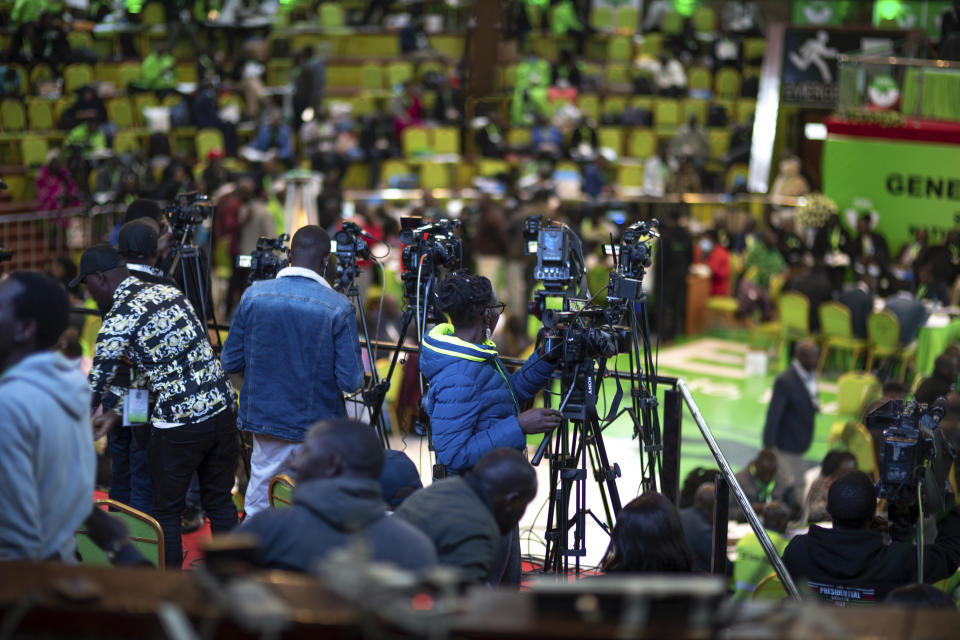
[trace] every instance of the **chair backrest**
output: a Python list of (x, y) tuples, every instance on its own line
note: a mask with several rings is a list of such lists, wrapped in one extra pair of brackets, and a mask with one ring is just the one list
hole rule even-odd
[(422, 155), (430, 151), (430, 145), (427, 130), (423, 128), (415, 127), (408, 127), (403, 130), (402, 137), (402, 146), (405, 157), (413, 157), (417, 155)]
[(31, 130), (38, 131), (46, 131), (54, 128), (54, 120), (52, 103), (48, 100), (42, 98), (29, 101), (28, 112)]
[(629, 138), (627, 151), (629, 157), (645, 159), (656, 153), (658, 141), (657, 136), (652, 130), (644, 128), (637, 128), (632, 131)]
[(840, 338), (853, 338), (852, 319), (849, 309), (844, 305), (837, 302), (829, 301), (821, 304), (818, 309), (821, 332), (825, 338), (835, 337)]
[(205, 162), (209, 151), (216, 149), (224, 150), (225, 146), (223, 135), (220, 129), (210, 128), (198, 130), (196, 140), (197, 157)]
[(621, 64), (608, 64), (605, 69), (604, 76), (605, 80), (609, 83), (620, 84), (626, 84), (631, 82), (631, 72), (628, 66)]
[(450, 172), (447, 164), (429, 161), (422, 163), (420, 171), (420, 187), (423, 189), (445, 189), (451, 186)]
[(715, 11), (709, 7), (701, 7), (694, 12), (691, 19), (694, 29), (697, 33), (711, 34), (715, 32), (717, 28), (717, 16)]
[(289, 507), (292, 502), (292, 493), (295, 483), (292, 478), (285, 474), (280, 474), (271, 479), (268, 489), (268, 494), (270, 507), (279, 508)]
[(622, 96), (611, 96), (604, 99), (603, 103), (602, 112), (605, 115), (618, 115), (623, 113), (626, 109), (627, 103), (627, 99)]
[(621, 164), (618, 169), (617, 179), (618, 183), (621, 187), (634, 187), (632, 188), (642, 187), (643, 183), (644, 166), (639, 164)]
[(130, 153), (136, 153), (140, 151), (140, 141), (138, 135), (132, 131), (120, 131), (115, 136), (113, 142), (113, 148), (115, 152), (119, 154)]
[(689, 98), (682, 101), (682, 118), (684, 122), (688, 121), (691, 115), (696, 116), (698, 123), (703, 127), (707, 121), (709, 106), (708, 100), (693, 98)]
[(431, 130), (432, 136), (432, 148), (435, 154), (454, 155), (459, 155), (461, 151), (459, 134), (459, 130), (454, 127), (436, 127)]
[(387, 68), (387, 75), (388, 87), (394, 87), (412, 79), (414, 75), (413, 67), (409, 62), (403, 61), (391, 63)]
[(898, 319), (891, 311), (885, 310), (884, 311), (873, 313), (868, 317), (867, 324), (868, 339), (871, 347), (885, 349), (896, 349), (900, 344), (900, 328)]
[(779, 601), (788, 597), (788, 593), (775, 572), (767, 576), (757, 584), (752, 597), (755, 600), (775, 600)]
[(882, 388), (876, 376), (863, 372), (850, 372), (839, 376), (837, 383), (837, 412), (839, 416), (859, 417), (865, 405), (879, 399), (882, 394)]
[(630, 37), (626, 36), (617, 36), (612, 38), (608, 41), (607, 54), (607, 60), (611, 62), (623, 63), (631, 60), (632, 54), (632, 43)]
[[(94, 507), (111, 509), (111, 516), (123, 521), (129, 533), (130, 540), (140, 553), (159, 569), (164, 569), (164, 539), (162, 530), (158, 522), (150, 516), (118, 501), (107, 499), (98, 499), (93, 501)], [(81, 526), (77, 533), (78, 550), (84, 563), (97, 565), (110, 564), (104, 553), (90, 538), (85, 528)]]
[(369, 63), (362, 66), (361, 81), (361, 87), (368, 90), (376, 91), (383, 89), (383, 69), (379, 64)]
[(655, 103), (655, 123), (658, 128), (665, 127), (676, 126), (680, 124), (679, 102), (675, 99), (669, 98), (660, 98)]
[(130, 128), (134, 126), (134, 119), (133, 108), (128, 98), (116, 98), (107, 102), (107, 110), (110, 121), (120, 129)]
[(615, 28), (624, 30), (632, 33), (637, 30), (639, 19), (639, 13), (636, 8), (627, 6), (629, 7), (622, 7), (617, 11)]
[(624, 136), (623, 129), (619, 127), (601, 127), (598, 131), (598, 142), (601, 147), (609, 148), (616, 152), (618, 156), (622, 153)]
[(728, 98), (735, 98), (739, 97), (741, 80), (739, 72), (729, 67), (725, 67), (717, 72), (715, 79), (715, 91), (718, 96)]
[(22, 101), (13, 99), (5, 99), (0, 104), (0, 122), (2, 122), (3, 130), (7, 132), (18, 132), (23, 131), (26, 127), (26, 115)]
[(87, 64), (79, 63), (69, 65), (63, 69), (64, 87), (65, 93), (71, 93), (83, 86), (89, 84), (93, 81), (94, 74), (91, 66)]
[(711, 158), (717, 160), (723, 159), (729, 149), (731, 134), (729, 130), (725, 128), (710, 128), (708, 131), (708, 138)]
[(323, 28), (342, 28), (345, 22), (343, 9), (339, 3), (331, 2), (322, 2), (319, 6), (318, 12), (319, 12), (320, 23)]
[(672, 11), (663, 16), (661, 24), (661, 29), (664, 34), (673, 35), (678, 35), (683, 31), (684, 17), (676, 11)]
[[(688, 73), (688, 85), (690, 89), (695, 89), (707, 91), (712, 91), (712, 74), (708, 68), (701, 66), (697, 66), (690, 69)], [(705, 124), (702, 120), (700, 124)]]
[(789, 292), (784, 294), (780, 297), (779, 304), (779, 308), (781, 324), (784, 329), (788, 331), (797, 332), (805, 335), (809, 333), (809, 310), (810, 304), (809, 300), (805, 295), (795, 292)]
[(143, 25), (165, 25), (166, 15), (162, 2), (148, 2), (143, 8), (140, 15), (141, 16), (140, 20)]
[(47, 141), (43, 138), (38, 136), (28, 136), (23, 139), (21, 145), (22, 162), (24, 167), (37, 167), (41, 166), (46, 162), (46, 158), (48, 151)]
[(581, 94), (578, 96), (577, 103), (578, 108), (583, 116), (591, 118), (595, 120), (599, 120), (600, 112), (600, 104), (599, 95), (590, 93), (592, 94)]
[(601, 30), (610, 30), (613, 26), (613, 9), (607, 6), (595, 6), (590, 10), (589, 23), (594, 29)]

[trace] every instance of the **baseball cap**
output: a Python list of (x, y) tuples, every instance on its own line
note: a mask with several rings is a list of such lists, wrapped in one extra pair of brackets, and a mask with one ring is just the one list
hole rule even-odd
[(69, 284), (70, 288), (76, 287), (88, 276), (95, 273), (107, 271), (122, 266), (126, 264), (114, 247), (108, 244), (99, 244), (85, 250), (81, 257), (79, 271), (77, 275)]
[(381, 486), (383, 500), (392, 508), (396, 508), (403, 499), (394, 499), (395, 494), (401, 489), (407, 488), (418, 489), (423, 487), (418, 471), (412, 460), (404, 453), (400, 451), (387, 449), (384, 453), (384, 464), (379, 478)]
[(150, 218), (139, 218), (124, 224), (120, 229), (118, 239), (118, 253), (124, 257), (146, 257), (156, 250), (159, 237), (159, 227), (155, 221)]

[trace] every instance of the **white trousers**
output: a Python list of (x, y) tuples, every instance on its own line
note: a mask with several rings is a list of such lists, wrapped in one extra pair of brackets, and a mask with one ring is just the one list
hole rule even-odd
[(247, 518), (270, 507), (268, 492), (270, 480), (278, 474), (289, 472), (292, 455), (298, 450), (302, 443), (297, 443), (261, 434), (253, 434), (253, 448), (251, 458), (251, 473), (245, 496), (244, 507)]

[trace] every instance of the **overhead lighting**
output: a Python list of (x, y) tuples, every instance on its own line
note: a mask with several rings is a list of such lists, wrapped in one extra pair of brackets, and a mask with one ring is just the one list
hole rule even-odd
[(825, 124), (821, 123), (806, 123), (804, 129), (804, 135), (809, 140), (825, 140), (827, 137), (827, 128)]

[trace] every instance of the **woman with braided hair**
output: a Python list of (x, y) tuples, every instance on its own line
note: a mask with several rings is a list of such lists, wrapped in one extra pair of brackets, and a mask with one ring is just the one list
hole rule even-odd
[[(437, 325), (424, 336), (420, 354), (420, 369), (429, 382), (425, 405), (430, 420), (434, 445), (438, 461), (451, 474), (464, 474), (487, 452), (500, 447), (525, 450), (526, 435), (550, 432), (560, 424), (560, 413), (554, 409), (536, 408), (520, 412), (521, 405), (531, 399), (548, 382), (555, 363), (538, 351), (516, 372), (508, 374), (490, 337), (505, 307), (497, 298), (489, 279), (462, 270), (450, 274), (442, 281), (436, 292), (438, 308), (447, 316), (450, 322)], [(501, 560), (490, 579), (492, 583), (519, 582), (520, 575), (518, 530), (505, 536), (501, 551)]]

